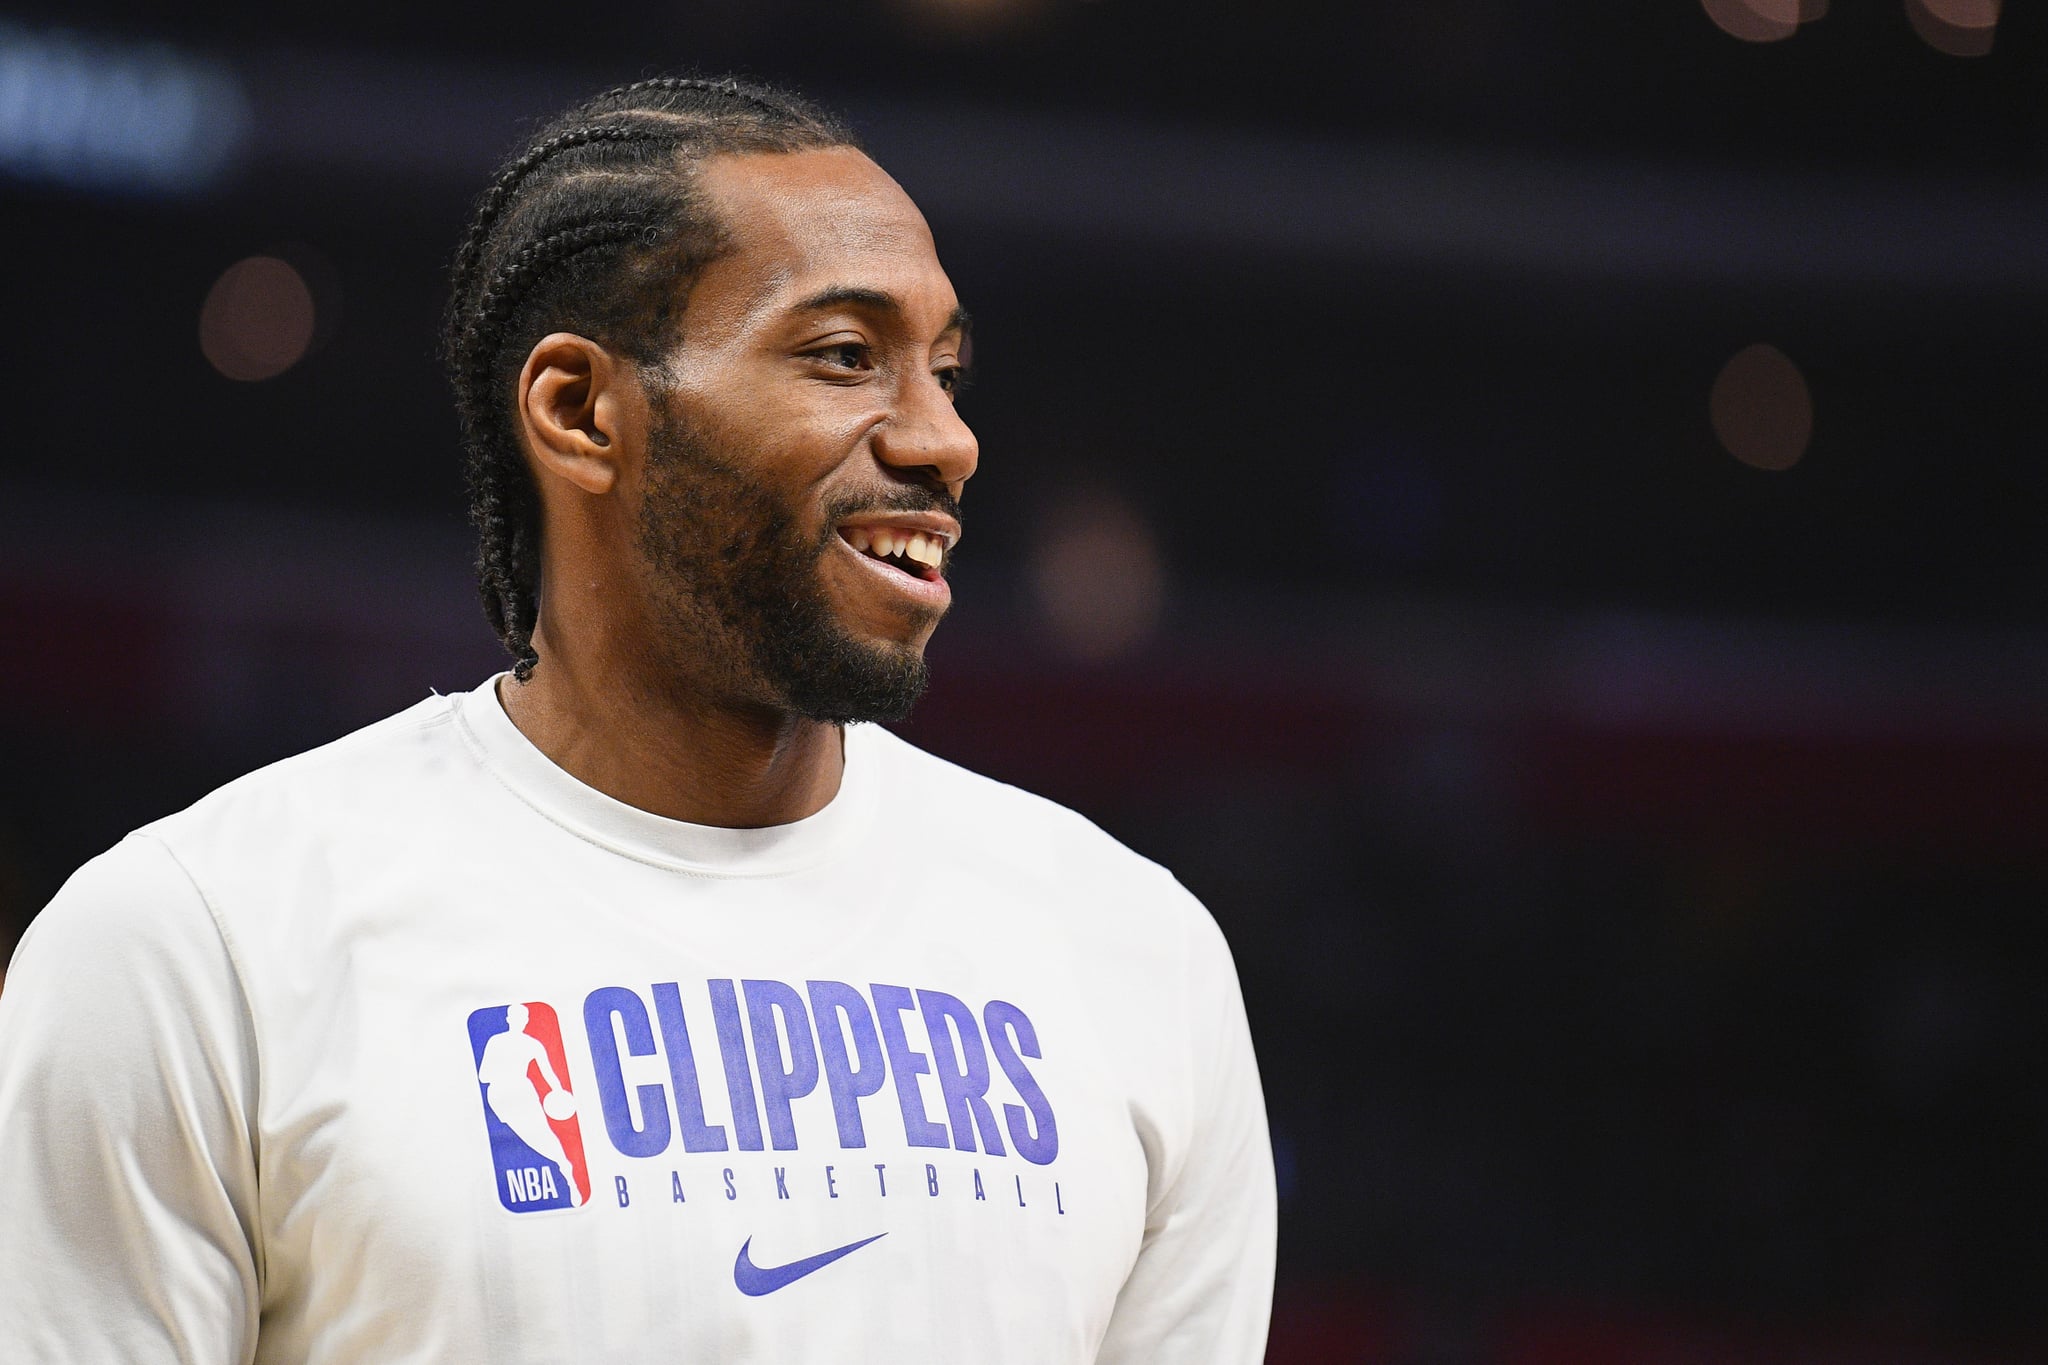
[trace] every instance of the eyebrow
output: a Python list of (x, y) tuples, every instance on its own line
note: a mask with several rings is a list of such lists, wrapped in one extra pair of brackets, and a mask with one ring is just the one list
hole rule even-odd
[[(790, 311), (800, 313), (851, 305), (903, 314), (905, 310), (900, 299), (887, 291), (861, 286), (833, 286), (815, 293), (793, 305)], [(966, 309), (956, 305), (940, 333), (957, 331), (965, 338), (972, 333), (972, 319)]]

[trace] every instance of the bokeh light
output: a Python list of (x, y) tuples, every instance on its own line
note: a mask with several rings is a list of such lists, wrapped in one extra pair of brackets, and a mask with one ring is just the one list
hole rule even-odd
[(1826, 15), (1829, 0), (1741, 0), (1747, 7), (1760, 16), (1775, 22), (1796, 25), (1814, 22)]
[(158, 44), (110, 41), (58, 30), (34, 31), (0, 19), (0, 172), (82, 188), (124, 192), (185, 194), (207, 190), (229, 175), (245, 153), (251, 116), (243, 84), (225, 63)]
[(1114, 493), (1096, 491), (1071, 496), (1052, 508), (1040, 523), (1046, 531), (1032, 552), (1030, 579), (1035, 605), (1050, 638), (1061, 653), (1085, 662), (1103, 662), (1131, 653), (1144, 644), (1157, 627), (1164, 605), (1167, 576), (1156, 538), (1148, 524), (1125, 499)]
[(1810, 392), (1801, 371), (1781, 350), (1763, 342), (1739, 350), (1722, 368), (1710, 393), (1709, 416), (1715, 433), (1729, 453), (1752, 467), (1768, 470), (1788, 470), (1802, 458), (1812, 435), (1813, 413)]
[(1917, 0), (1918, 5), (1932, 16), (1957, 27), (1987, 29), (1995, 27), (2000, 17), (2003, 0)]
[(2001, 11), (2001, 0), (1906, 0), (1905, 9), (1913, 28), (1928, 45), (1948, 55), (1963, 57), (1985, 56), (1991, 51)]
[(287, 261), (271, 256), (252, 256), (230, 266), (211, 287), (202, 306), (199, 325), (199, 347), (216, 370), (229, 379), (247, 382), (269, 379), (285, 372), (305, 356), (314, 336), (315, 307), (312, 293), (301, 273)]
[(1792, 36), (1801, 25), (1825, 17), (1829, 0), (1701, 0), (1703, 9), (1711, 20), (1726, 33), (1741, 40), (1756, 43), (1776, 42)]
[[(1731, 36), (1746, 42), (1761, 43), (1778, 41), (1793, 35), (1799, 27), (1796, 18), (1781, 18), (1744, 0), (1701, 0), (1702, 8), (1715, 25)], [(1770, 0), (1759, 0), (1760, 4), (1768, 5)]]

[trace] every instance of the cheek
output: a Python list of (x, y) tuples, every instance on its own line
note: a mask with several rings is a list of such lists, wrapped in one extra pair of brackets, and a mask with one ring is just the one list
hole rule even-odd
[(821, 481), (852, 460), (887, 409), (869, 389), (816, 385), (761, 386), (731, 406), (721, 426), (728, 435), (729, 449), (753, 451), (766, 479), (792, 486)]
[(746, 381), (694, 386), (679, 394), (685, 421), (723, 461), (798, 514), (807, 525), (812, 525), (826, 499), (824, 491), (847, 470), (858, 466), (868, 435), (886, 415), (887, 405), (879, 386), (838, 387), (766, 367), (746, 375)]

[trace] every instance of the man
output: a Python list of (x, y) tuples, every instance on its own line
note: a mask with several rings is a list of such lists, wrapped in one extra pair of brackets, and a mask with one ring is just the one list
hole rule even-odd
[(1261, 1355), (1270, 1290), (1275, 1195), (1262, 1103), (1232, 965), (1212, 921), (1168, 876), (1067, 811), (924, 755), (871, 724), (904, 715), (920, 689), (977, 445), (955, 410), (968, 327), (915, 206), (833, 121), (787, 94), (732, 82), (656, 80), (609, 93), (559, 119), (500, 175), (458, 256), (447, 343), (467, 439), (487, 611), (516, 660), (513, 672), (255, 774), (132, 836), (78, 873), (23, 940), (0, 1017), (0, 1360), (1250, 1362)]

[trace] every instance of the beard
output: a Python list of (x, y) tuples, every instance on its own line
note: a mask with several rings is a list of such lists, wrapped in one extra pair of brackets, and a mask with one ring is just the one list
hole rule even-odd
[(856, 512), (941, 510), (957, 517), (957, 503), (946, 491), (923, 485), (896, 485), (866, 495), (844, 494), (826, 503), (820, 532), (806, 533), (794, 513), (712, 439), (666, 411), (658, 414), (650, 442), (638, 546), (653, 576), (662, 649), (669, 676), (708, 684), (722, 697), (832, 725), (906, 719), (930, 677), (920, 646), (873, 643), (849, 635), (835, 616), (821, 573), (841, 519)]

